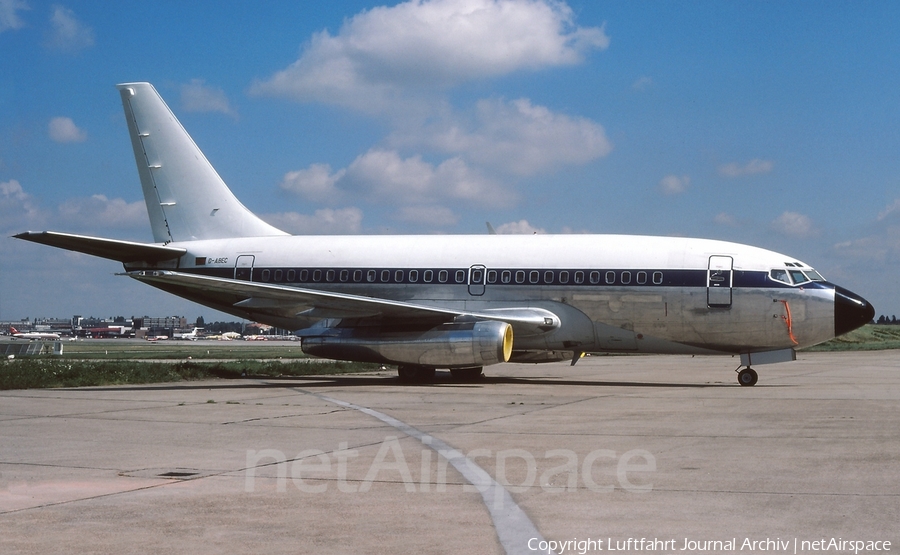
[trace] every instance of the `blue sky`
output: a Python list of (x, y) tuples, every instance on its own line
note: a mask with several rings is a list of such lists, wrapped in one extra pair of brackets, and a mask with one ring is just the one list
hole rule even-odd
[(41, 2), (34, 0), (0, 0), (0, 233), (0, 320), (53, 316), (178, 315), (219, 319), (225, 316), (118, 276), (119, 264), (7, 238), (20, 231), (45, 229), (144, 241), (152, 241), (116, 83), (151, 81), (241, 201), (273, 224), (293, 233), (485, 233), (488, 220), (501, 232), (614, 233), (690, 236), (724, 239), (776, 250), (812, 264), (826, 277), (870, 299), (879, 314), (900, 314), (900, 295), (895, 291), (900, 263), (900, 75), (899, 3), (892, 2), (651, 2), (436, 0), (383, 5), (376, 2)]

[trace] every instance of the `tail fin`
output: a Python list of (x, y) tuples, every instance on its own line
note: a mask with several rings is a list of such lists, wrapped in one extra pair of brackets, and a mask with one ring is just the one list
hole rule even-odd
[(9, 333), (12, 335), (18, 334), (20, 333), (15, 327), (11, 326), (9, 326)]
[(163, 242), (258, 236), (286, 235), (286, 233), (264, 222), (239, 202), (150, 83), (124, 83), (116, 86), (121, 95), (142, 187), (155, 241)]

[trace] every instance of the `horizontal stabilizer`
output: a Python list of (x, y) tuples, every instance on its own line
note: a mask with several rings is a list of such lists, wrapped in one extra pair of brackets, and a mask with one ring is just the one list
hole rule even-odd
[(153, 244), (140, 243), (47, 231), (42, 232), (25, 232), (13, 236), (16, 238), (100, 257), (125, 263), (142, 261), (151, 262), (158, 262), (177, 258), (186, 253), (186, 249)]

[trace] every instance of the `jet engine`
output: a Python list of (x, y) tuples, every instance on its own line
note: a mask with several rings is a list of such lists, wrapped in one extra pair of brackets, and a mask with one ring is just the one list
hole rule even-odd
[(509, 361), (512, 352), (513, 340), (513, 328), (509, 323), (497, 321), (477, 321), (462, 323), (450, 323), (423, 330), (395, 330), (355, 328), (331, 328), (328, 335), (302, 337), (301, 349), (306, 353), (315, 356), (334, 359), (440, 368), (465, 368), (485, 366)]

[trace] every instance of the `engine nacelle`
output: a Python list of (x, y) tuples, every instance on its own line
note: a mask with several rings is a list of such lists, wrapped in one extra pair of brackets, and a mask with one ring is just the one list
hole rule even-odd
[(379, 331), (367, 332), (360, 328), (343, 330), (335, 329), (338, 335), (306, 337), (302, 339), (301, 348), (305, 353), (315, 356), (334, 359), (391, 364), (405, 364), (436, 368), (466, 368), (490, 365), (509, 361), (512, 352), (513, 328), (508, 323), (496, 321), (479, 321), (475, 322), (446, 324), (422, 331)]

